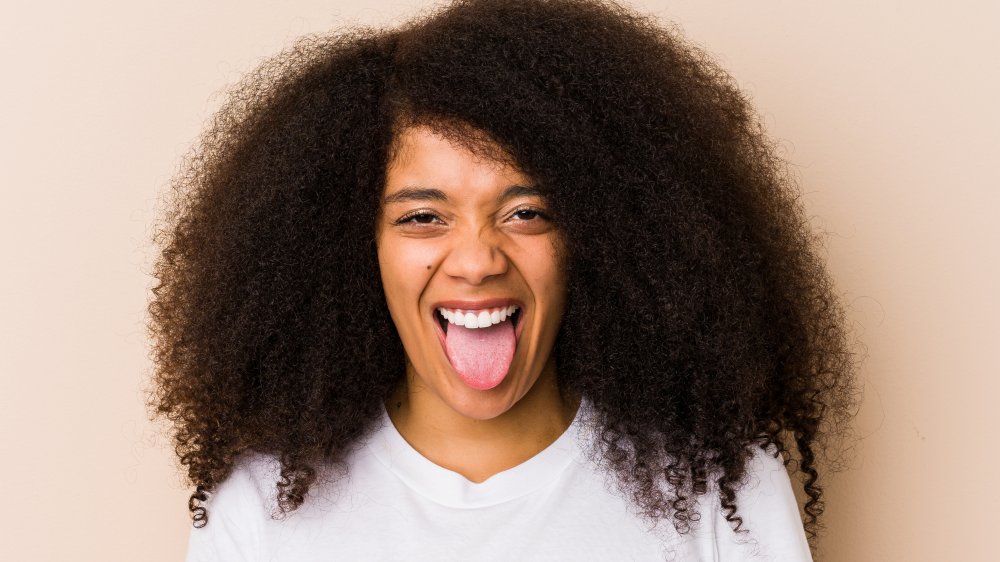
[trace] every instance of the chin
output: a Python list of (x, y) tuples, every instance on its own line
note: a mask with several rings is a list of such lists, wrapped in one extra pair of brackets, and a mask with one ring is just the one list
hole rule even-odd
[(495, 418), (505, 413), (514, 406), (521, 397), (516, 394), (511, 384), (516, 382), (512, 379), (507, 379), (498, 386), (488, 390), (476, 390), (462, 384), (452, 386), (448, 389), (449, 394), (445, 396), (439, 396), (452, 410), (468, 418), (480, 420), (486, 420)]

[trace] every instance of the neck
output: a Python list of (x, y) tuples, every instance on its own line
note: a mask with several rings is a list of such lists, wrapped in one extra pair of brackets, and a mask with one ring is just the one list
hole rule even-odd
[(550, 360), (546, 367), (526, 394), (500, 415), (486, 420), (469, 418), (455, 411), (427, 388), (419, 384), (419, 378), (408, 372), (405, 383), (396, 390), (387, 403), (387, 411), (392, 422), (404, 439), (423, 456), (438, 465), (463, 475), (470, 481), (479, 483), (497, 473), (519, 465), (539, 453), (562, 435), (575, 417), (580, 401), (579, 397), (564, 397), (556, 384), (554, 360)]

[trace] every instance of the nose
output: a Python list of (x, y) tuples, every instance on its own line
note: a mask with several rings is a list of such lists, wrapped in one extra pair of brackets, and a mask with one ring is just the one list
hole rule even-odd
[(498, 236), (488, 230), (478, 232), (467, 232), (456, 236), (454, 245), (442, 265), (443, 272), (450, 276), (463, 279), (470, 284), (479, 285), (491, 277), (505, 274), (509, 266), (508, 259), (499, 246)]

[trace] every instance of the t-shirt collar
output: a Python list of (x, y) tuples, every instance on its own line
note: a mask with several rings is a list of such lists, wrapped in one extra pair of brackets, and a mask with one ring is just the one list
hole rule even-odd
[(480, 508), (506, 502), (529, 494), (554, 482), (580, 453), (580, 427), (589, 409), (588, 400), (584, 397), (574, 419), (567, 429), (551, 444), (531, 458), (516, 466), (498, 473), (480, 483), (473, 482), (456, 472), (437, 465), (422, 455), (405, 440), (395, 427), (384, 409), (381, 418), (366, 445), (385, 467), (417, 493), (434, 502), (453, 508)]

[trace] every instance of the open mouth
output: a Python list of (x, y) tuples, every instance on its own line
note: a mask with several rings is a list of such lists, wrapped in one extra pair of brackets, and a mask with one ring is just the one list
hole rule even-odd
[(502, 383), (510, 370), (518, 345), (520, 334), (523, 329), (521, 306), (512, 304), (505, 307), (472, 310), (436, 308), (434, 312), (437, 328), (436, 332), (444, 353), (458, 378), (471, 388), (478, 390), (489, 390)]

